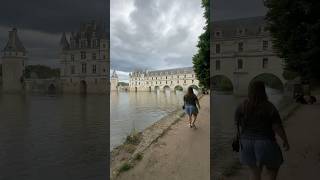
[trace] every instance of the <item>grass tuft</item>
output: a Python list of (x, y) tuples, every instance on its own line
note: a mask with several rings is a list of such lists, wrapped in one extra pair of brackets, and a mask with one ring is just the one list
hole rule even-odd
[(133, 166), (128, 163), (125, 163), (119, 168), (119, 172), (124, 172), (130, 170), (132, 167)]

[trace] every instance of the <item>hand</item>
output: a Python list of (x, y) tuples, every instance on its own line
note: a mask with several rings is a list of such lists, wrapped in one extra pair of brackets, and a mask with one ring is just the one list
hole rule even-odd
[(283, 147), (285, 151), (289, 151), (290, 150), (290, 146), (288, 142), (284, 142), (283, 145)]

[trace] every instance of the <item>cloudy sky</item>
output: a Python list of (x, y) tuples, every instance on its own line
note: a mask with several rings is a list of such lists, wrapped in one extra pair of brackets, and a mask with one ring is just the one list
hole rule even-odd
[[(198, 40), (198, 36), (203, 32), (203, 28), (205, 21), (203, 17), (203, 10), (201, 7), (201, 0), (111, 0), (110, 22), (111, 54), (111, 69), (117, 69), (121, 80), (127, 79), (128, 72), (138, 69), (161, 69), (181, 67), (192, 66), (192, 57), (196, 52), (196, 45)], [(263, 5), (263, 0), (214, 0), (213, 8), (214, 6), (213, 14), (214, 20), (221, 20), (264, 15), (266, 10)]]
[(78, 1), (70, 0), (1, 0), (0, 13), (0, 49), (3, 49), (8, 39), (8, 31), (13, 27), (17, 27), (18, 29), (19, 36), (29, 53), (29, 64), (43, 64), (57, 67), (59, 59), (59, 43), (62, 32), (69, 32), (78, 30), (80, 23), (93, 20), (105, 21), (108, 26), (109, 24), (109, 18), (106, 17), (109, 12), (107, 0), (76, 0)]
[(204, 24), (203, 11), (201, 7), (201, 0), (111, 0), (110, 5), (111, 9), (110, 14), (111, 62), (111, 68), (118, 70), (121, 75), (124, 75), (131, 71), (138, 69), (146, 69), (150, 70), (192, 66), (192, 57), (196, 52), (196, 46), (199, 36), (203, 31)]

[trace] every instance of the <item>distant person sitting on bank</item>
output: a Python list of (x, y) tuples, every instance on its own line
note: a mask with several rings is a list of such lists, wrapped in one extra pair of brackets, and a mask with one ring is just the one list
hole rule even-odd
[(306, 104), (307, 104), (307, 102), (304, 97), (302, 93), (300, 93), (296, 95), (295, 98), (297, 103)]
[(282, 121), (278, 111), (274, 105), (268, 100), (265, 89), (264, 83), (260, 81), (255, 81), (250, 85), (248, 99), (239, 105), (235, 113), (235, 121), (239, 128), (237, 128), (237, 136), (239, 140), (240, 152), (240, 160), (241, 164), (248, 166), (250, 170), (250, 180), (260, 180), (263, 168), (266, 168), (268, 176), (270, 180), (276, 180), (279, 168), (283, 162), (283, 158), (281, 150), (276, 140), (275, 136), (276, 134), (283, 140), (283, 146), (286, 151), (289, 150), (289, 145), (285, 131), (282, 125)]
[(316, 103), (316, 97), (311, 95), (309, 95), (305, 96), (304, 100), (305, 99), (307, 104), (312, 104)]
[[(195, 127), (196, 127), (195, 124), (197, 118), (198, 112), (198, 108), (199, 108), (200, 110), (200, 105), (197, 96), (194, 94), (193, 89), (192, 87), (189, 87), (187, 92), (184, 96), (184, 103), (183, 108), (188, 116), (189, 124), (190, 128)], [(193, 115), (193, 119), (192, 121), (192, 117)], [(197, 105), (198, 107), (197, 109)]]

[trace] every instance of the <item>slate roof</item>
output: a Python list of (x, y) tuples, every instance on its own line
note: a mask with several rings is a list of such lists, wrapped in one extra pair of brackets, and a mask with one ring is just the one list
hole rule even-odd
[[(263, 16), (259, 16), (257, 17), (253, 17), (237, 19), (225, 20), (219, 21), (215, 21), (214, 20), (212, 29), (213, 27), (214, 38), (218, 39), (219, 38), (225, 39), (238, 37), (245, 36), (247, 37), (260, 35), (264, 35), (268, 34), (268, 32), (265, 28), (267, 24), (266, 25), (265, 17)], [(215, 34), (220, 31), (220, 37)], [(242, 33), (239, 32), (242, 31)]]
[(18, 29), (14, 28), (10, 31), (9, 32), (9, 39), (4, 49), (3, 48), (3, 52), (26, 52), (26, 50), (18, 36), (17, 30)]

